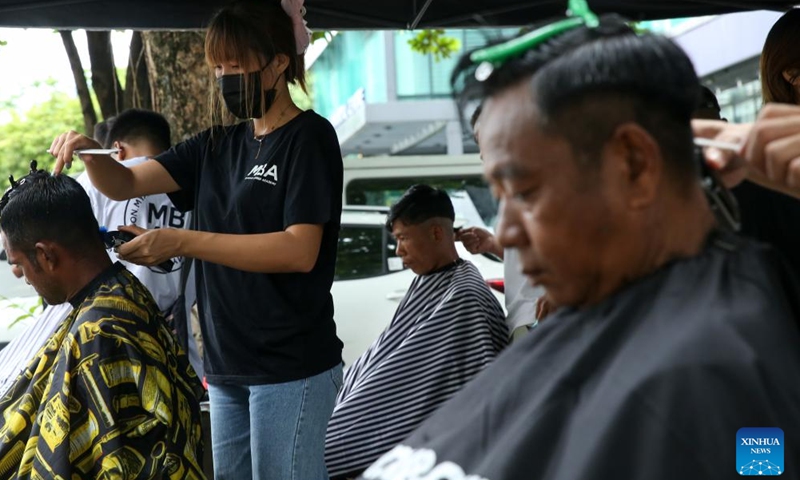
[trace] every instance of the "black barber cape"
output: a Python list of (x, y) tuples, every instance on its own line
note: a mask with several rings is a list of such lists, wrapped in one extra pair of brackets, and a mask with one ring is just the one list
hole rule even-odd
[(798, 326), (798, 290), (778, 255), (770, 248), (731, 235), (713, 234), (706, 248), (696, 257), (677, 261), (628, 286), (600, 304), (586, 310), (563, 309), (498, 358), (406, 440), (375, 462), (361, 477), (367, 479), (575, 480), (592, 479), (738, 479), (737, 432), (742, 427), (780, 427), (784, 433), (785, 464), (783, 478), (800, 479), (800, 336)]

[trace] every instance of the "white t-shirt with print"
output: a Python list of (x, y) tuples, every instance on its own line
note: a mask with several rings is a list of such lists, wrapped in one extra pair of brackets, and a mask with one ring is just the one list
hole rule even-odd
[[(108, 198), (100, 192), (92, 184), (87, 172), (83, 172), (77, 179), (87, 192), (100, 227), (105, 227), (110, 231), (118, 230), (119, 225), (136, 225), (145, 229), (166, 228), (188, 228), (191, 213), (178, 211), (165, 193), (134, 198), (126, 201), (115, 201)], [(180, 268), (183, 262), (183, 258), (173, 258), (172, 272), (166, 273), (156, 267), (146, 267), (119, 260), (114, 251), (108, 251), (112, 261), (120, 261), (149, 289), (160, 309), (164, 311), (172, 306), (179, 294)], [(138, 157), (120, 162), (129, 168), (147, 161), (147, 157)]]
[(536, 304), (539, 297), (544, 293), (542, 287), (533, 287), (520, 271), (519, 255), (516, 249), (504, 249), (504, 269), (505, 299), (507, 314), (507, 323), (512, 332), (518, 327), (531, 325), (536, 323)]

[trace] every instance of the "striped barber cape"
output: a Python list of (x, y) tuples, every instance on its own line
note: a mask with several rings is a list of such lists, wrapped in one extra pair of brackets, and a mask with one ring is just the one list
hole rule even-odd
[(425, 419), (493, 360), (507, 344), (509, 335), (502, 308), (485, 283), (477, 268), (471, 262), (461, 259), (451, 265), (435, 272), (415, 278), (387, 328), (347, 371), (326, 435), (326, 462), (331, 478), (344, 478), (357, 474), (405, 438)]
[(49, 306), (35, 318), (33, 322), (18, 336), (11, 341), (0, 353), (0, 399), (4, 396), (11, 387), (18, 376), (28, 364), (34, 356), (45, 344), (49, 338), (66, 319), (73, 310), (72, 304), (66, 302), (62, 304)]

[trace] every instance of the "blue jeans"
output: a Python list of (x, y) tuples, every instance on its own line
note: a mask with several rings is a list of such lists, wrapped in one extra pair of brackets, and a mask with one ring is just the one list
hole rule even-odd
[(209, 385), (212, 448), (215, 480), (245, 480), (251, 478), (261, 480), (328, 480), (324, 459), (324, 448), (326, 429), (335, 404), (335, 398), (342, 384), (342, 365), (330, 370), (305, 379), (279, 384), (255, 385)]

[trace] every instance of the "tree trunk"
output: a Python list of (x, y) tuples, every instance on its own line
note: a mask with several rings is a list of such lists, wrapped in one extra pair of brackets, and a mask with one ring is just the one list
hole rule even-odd
[(204, 51), (204, 33), (199, 31), (167, 32), (143, 32), (149, 78), (152, 95), (153, 109), (165, 116), (171, 125), (173, 142), (177, 142), (209, 127), (209, 93), (212, 87), (210, 72), (205, 62)]
[(110, 31), (86, 31), (92, 76), (92, 86), (97, 98), (103, 118), (105, 119), (118, 114), (124, 109), (123, 105), (124, 95), (117, 74), (110, 37)]
[(90, 137), (93, 136), (93, 132), (97, 119), (81, 60), (74, 42), (71, 31), (65, 30), (59, 31), (68, 56), (76, 87), (77, 92), (80, 100), (84, 122), (85, 134)]
[(152, 102), (145, 51), (141, 31), (134, 31), (131, 40), (129, 54), (129, 62), (126, 76), (125, 89), (125, 99), (124, 104), (126, 108), (137, 108), (149, 110), (152, 109)]

